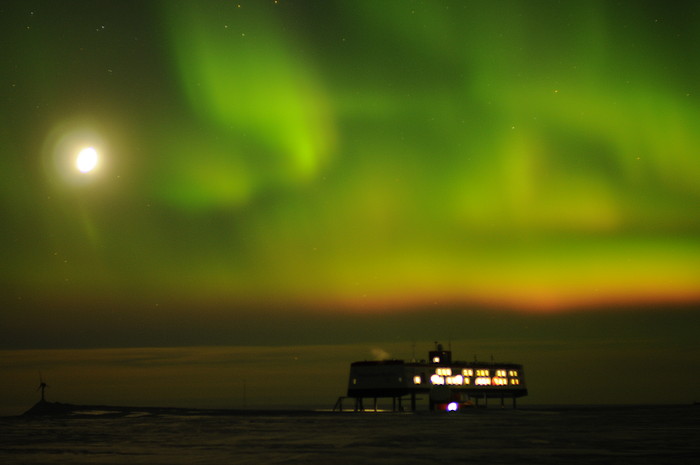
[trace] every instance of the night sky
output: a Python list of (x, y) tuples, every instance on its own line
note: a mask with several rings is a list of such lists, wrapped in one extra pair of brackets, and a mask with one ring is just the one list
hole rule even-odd
[[(0, 4), (0, 239), (1, 243), (0, 348), (0, 413), (15, 413), (35, 402), (40, 371), (50, 386), (46, 397), (58, 401), (227, 407), (272, 405), (330, 407), (346, 388), (348, 364), (357, 359), (423, 357), (436, 340), (452, 344), (456, 358), (524, 362), (532, 403), (688, 403), (700, 400), (700, 46), (700, 3), (693, 1), (413, 1), (409, 0), (301, 1), (20, 1)], [(97, 166), (86, 173), (76, 169), (76, 157), (86, 147), (97, 152)]]

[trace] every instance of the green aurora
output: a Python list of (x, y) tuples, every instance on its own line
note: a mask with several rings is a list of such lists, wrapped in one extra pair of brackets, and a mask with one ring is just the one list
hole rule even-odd
[[(14, 284), (18, 295), (40, 289), (47, 299), (118, 292), (173, 292), (191, 300), (214, 298), (232, 304), (292, 302), (302, 306), (382, 309), (434, 303), (503, 305), (523, 309), (557, 309), (614, 303), (683, 302), (700, 298), (700, 175), (698, 86), (696, 6), (603, 2), (258, 2), (166, 2), (135, 15), (137, 24), (123, 31), (132, 14), (96, 8), (55, 18), (50, 5), (44, 5), (12, 29), (22, 47), (11, 54), (14, 65), (5, 70), (6, 129), (3, 164), (4, 216), (14, 228), (4, 233), (12, 244), (5, 280)], [(104, 146), (102, 175), (81, 183), (57, 173), (69, 164), (55, 153), (64, 137)]]

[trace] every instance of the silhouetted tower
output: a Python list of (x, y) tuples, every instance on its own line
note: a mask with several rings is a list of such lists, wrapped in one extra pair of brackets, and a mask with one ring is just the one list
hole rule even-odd
[(40, 390), (41, 392), (41, 402), (45, 402), (45, 390), (48, 386), (43, 380), (43, 379), (40, 374), (40, 383), (37, 389), (37, 391)]

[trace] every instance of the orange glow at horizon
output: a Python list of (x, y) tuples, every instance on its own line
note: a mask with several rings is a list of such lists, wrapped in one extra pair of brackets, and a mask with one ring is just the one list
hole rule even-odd
[(543, 290), (504, 291), (499, 294), (484, 293), (467, 295), (443, 293), (437, 297), (433, 295), (405, 294), (398, 296), (385, 295), (322, 301), (323, 303), (309, 303), (309, 307), (320, 309), (331, 309), (342, 312), (363, 314), (367, 313), (384, 314), (400, 313), (406, 310), (463, 308), (489, 309), (530, 313), (555, 313), (663, 306), (676, 307), (700, 301), (700, 289), (660, 289), (652, 287), (625, 290), (617, 289), (596, 289), (588, 293), (583, 290), (572, 289), (567, 292), (556, 290), (549, 291)]

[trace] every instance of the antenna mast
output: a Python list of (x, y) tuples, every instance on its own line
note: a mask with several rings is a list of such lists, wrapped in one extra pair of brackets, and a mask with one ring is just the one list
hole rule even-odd
[(41, 392), (41, 402), (45, 402), (45, 390), (48, 386), (43, 380), (41, 373), (40, 374), (40, 382), (37, 391), (40, 390)]

